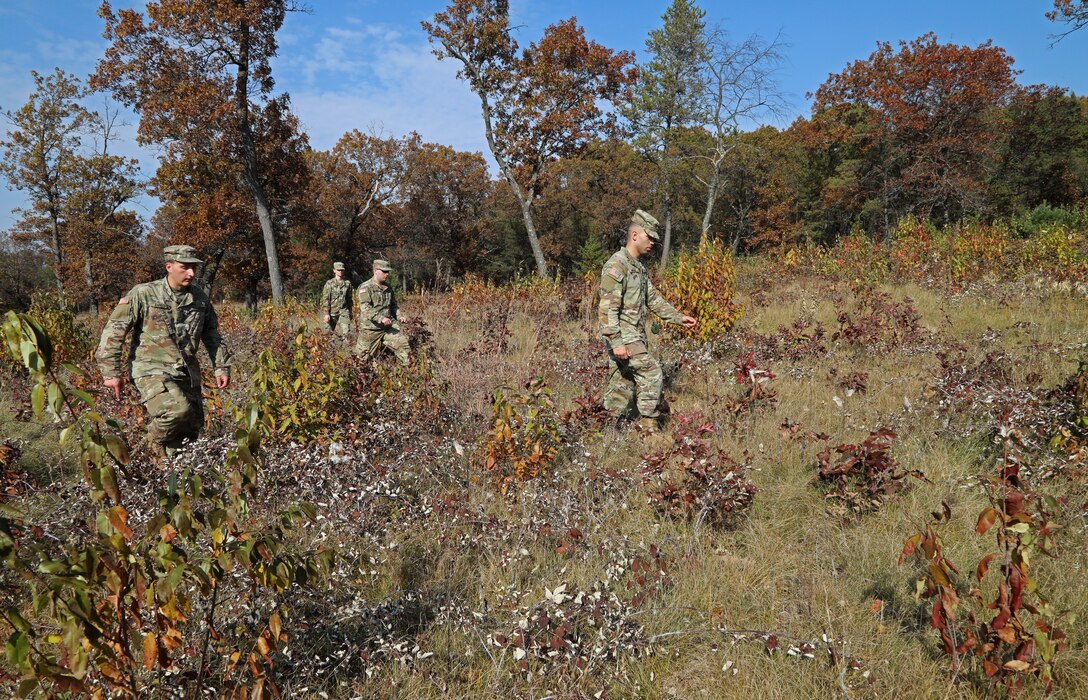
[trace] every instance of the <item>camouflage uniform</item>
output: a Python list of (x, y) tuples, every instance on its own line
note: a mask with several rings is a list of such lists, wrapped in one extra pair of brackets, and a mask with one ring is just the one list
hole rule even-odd
[[(632, 400), (637, 396), (637, 411), (641, 417), (658, 418), (663, 389), (663, 374), (659, 363), (648, 351), (645, 330), (648, 309), (668, 323), (680, 324), (685, 316), (663, 298), (653, 285), (644, 265), (622, 247), (608, 259), (602, 271), (598, 314), (601, 334), (605, 341), (609, 359), (609, 376), (603, 399), (604, 408), (618, 417), (629, 415)], [(627, 347), (629, 359), (617, 359), (612, 349), (622, 345)], [(656, 239), (656, 232), (646, 226), (649, 235)], [(655, 226), (657, 220), (645, 215)]]
[[(374, 357), (383, 345), (392, 351), (401, 365), (409, 365), (409, 344), (406, 336), (401, 332), (397, 317), (397, 304), (392, 288), (379, 283), (373, 276), (358, 287), (357, 294), (359, 309), (359, 334), (354, 353), (367, 359)], [(375, 262), (375, 267), (388, 272), (391, 268), (387, 262), (379, 260)], [(393, 320), (392, 326), (386, 327), (380, 323), (385, 316)]]
[[(194, 285), (179, 293), (174, 291), (164, 279), (138, 285), (122, 298), (106, 323), (95, 356), (105, 380), (122, 377), (122, 356), (125, 337), (132, 331), (131, 349), (128, 373), (138, 390), (149, 417), (148, 439), (172, 453), (186, 439), (195, 439), (204, 423), (201, 389), (201, 372), (196, 356), (198, 342), (204, 342), (216, 374), (230, 377), (230, 353), (219, 331), (217, 316), (206, 293)], [(166, 251), (168, 261), (189, 262), (195, 260), (195, 250), (187, 246), (169, 246)]]
[[(338, 335), (345, 338), (350, 334), (352, 315), (352, 286), (350, 281), (346, 279), (338, 279), (334, 277), (326, 282), (323, 289), (321, 299), (321, 306), (323, 313), (329, 316), (328, 327)], [(343, 263), (334, 263), (334, 269), (344, 269)]]

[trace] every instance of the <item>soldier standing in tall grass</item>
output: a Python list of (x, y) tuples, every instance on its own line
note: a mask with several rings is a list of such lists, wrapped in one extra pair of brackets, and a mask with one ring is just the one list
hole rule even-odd
[(339, 336), (345, 338), (349, 336), (351, 330), (352, 312), (352, 286), (350, 281), (344, 278), (345, 274), (345, 265), (341, 262), (333, 263), (334, 277), (326, 282), (323, 288), (321, 300), (321, 307), (324, 313), (324, 320), (330, 331), (334, 332)]
[(387, 282), (392, 266), (387, 261), (379, 259), (373, 262), (373, 276), (359, 286), (357, 293), (359, 305), (359, 333), (354, 353), (366, 359), (372, 359), (384, 346), (392, 351), (401, 365), (405, 366), (409, 365), (409, 341), (400, 328), (397, 304), (394, 292)]
[[(185, 440), (197, 438), (204, 422), (201, 371), (196, 355), (198, 346), (202, 341), (211, 359), (218, 388), (226, 388), (230, 381), (230, 353), (219, 331), (217, 315), (207, 294), (193, 283), (197, 265), (202, 263), (192, 246), (172, 245), (164, 249), (166, 276), (160, 280), (138, 285), (121, 298), (104, 327), (95, 356), (101, 370), (104, 385), (120, 398), (124, 375), (128, 375), (136, 386), (149, 416), (148, 439), (156, 459), (160, 461), (177, 450)], [(132, 336), (128, 372), (123, 372), (121, 365), (124, 341), (131, 330)]]
[(679, 311), (661, 296), (650, 280), (647, 270), (639, 259), (649, 253), (659, 239), (657, 231), (658, 221), (640, 208), (634, 213), (628, 227), (625, 246), (611, 256), (604, 266), (601, 277), (599, 313), (600, 333), (605, 342), (609, 360), (609, 376), (603, 399), (604, 408), (618, 418), (632, 417), (631, 404), (635, 403), (640, 426), (649, 431), (657, 430), (660, 424), (663, 376), (660, 364), (648, 351), (645, 327), (648, 309), (666, 322), (691, 328), (697, 324), (696, 319)]

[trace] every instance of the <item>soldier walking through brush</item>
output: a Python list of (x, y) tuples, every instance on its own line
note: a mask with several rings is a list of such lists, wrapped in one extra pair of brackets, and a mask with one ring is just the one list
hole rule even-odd
[(321, 299), (321, 305), (324, 315), (324, 321), (328, 326), (329, 330), (334, 332), (341, 337), (348, 337), (351, 329), (352, 311), (352, 286), (350, 281), (345, 278), (345, 266), (341, 261), (333, 264), (334, 277), (326, 282), (323, 288)]
[(373, 276), (358, 287), (357, 293), (359, 308), (359, 333), (354, 352), (365, 359), (373, 358), (383, 346), (391, 350), (401, 365), (407, 366), (409, 362), (409, 344), (406, 336), (402, 333), (399, 325), (397, 304), (393, 290), (387, 283), (392, 267), (387, 261), (379, 259), (373, 262)]
[(659, 427), (663, 382), (663, 375), (659, 362), (648, 352), (645, 328), (648, 309), (666, 322), (689, 327), (696, 326), (696, 319), (679, 311), (663, 298), (650, 281), (647, 270), (639, 259), (650, 252), (659, 238), (657, 231), (658, 221), (640, 208), (633, 215), (627, 231), (625, 246), (611, 256), (604, 266), (601, 276), (599, 314), (600, 333), (605, 342), (609, 360), (609, 376), (603, 399), (603, 407), (618, 418), (632, 417), (631, 405), (634, 400), (640, 425), (648, 430), (655, 430)]
[[(121, 298), (105, 326), (95, 355), (106, 385), (119, 399), (124, 377), (129, 376), (137, 388), (148, 415), (148, 439), (157, 461), (175, 452), (186, 439), (196, 439), (204, 423), (200, 368), (196, 355), (198, 344), (203, 343), (210, 357), (218, 388), (226, 388), (230, 381), (230, 353), (219, 332), (218, 319), (208, 295), (193, 283), (197, 265), (202, 263), (192, 246), (172, 245), (164, 249), (166, 276), (160, 280), (138, 285)], [(123, 373), (121, 365), (124, 341), (131, 331), (129, 371)]]

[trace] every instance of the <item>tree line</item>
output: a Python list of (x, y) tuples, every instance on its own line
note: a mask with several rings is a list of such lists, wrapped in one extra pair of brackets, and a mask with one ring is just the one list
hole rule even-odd
[[(288, 13), (307, 10), (291, 0), (148, 2), (144, 11), (99, 9), (109, 47), (88, 79), (65, 72), (34, 74), (35, 89), (23, 107), (9, 113), (0, 171), (28, 200), (3, 245), (0, 306), (26, 306), (33, 290), (51, 285), (72, 303), (93, 309), (159, 272), (159, 250), (172, 241), (195, 244), (208, 259), (203, 280), (219, 292), (254, 304), (261, 297), (316, 293), (335, 259), (362, 274), (375, 256), (393, 260), (403, 285), (441, 286), (468, 273), (491, 277), (593, 273), (616, 244), (626, 217), (636, 206), (658, 212), (663, 224), (662, 264), (674, 248), (721, 236), (739, 253), (830, 243), (851, 232), (885, 238), (907, 214), (939, 224), (1010, 217), (1038, 207), (1081, 208), (1088, 193), (1088, 101), (1059, 86), (1022, 85), (1011, 55), (989, 41), (974, 47), (941, 42), (933, 33), (894, 45), (880, 41), (870, 56), (851, 62), (814, 90), (811, 112), (782, 127), (786, 104), (775, 77), (789, 47), (780, 38), (732, 37), (692, 0), (674, 0), (647, 39), (642, 59), (589, 40), (575, 18), (556, 22), (525, 47), (513, 39), (506, 0), (456, 0), (422, 25), (438, 60), (451, 60), (480, 102), (481, 128), (499, 177), (493, 177), (483, 155), (426, 142), (419, 134), (349, 131), (328, 151), (311, 148), (285, 93), (277, 92), (270, 62), (278, 50), (276, 37)], [(134, 161), (115, 155), (117, 102), (139, 114), (138, 142), (160, 152), (157, 171), (144, 182)], [(1085, 3), (1057, 0), (1049, 16), (1072, 32), (1084, 24)], [(149, 222), (141, 219), (132, 202), (146, 191), (162, 203)]]

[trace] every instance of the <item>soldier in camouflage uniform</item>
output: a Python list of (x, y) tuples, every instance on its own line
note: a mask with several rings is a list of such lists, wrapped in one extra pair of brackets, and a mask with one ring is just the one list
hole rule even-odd
[[(196, 439), (204, 423), (201, 389), (201, 373), (195, 352), (202, 341), (211, 359), (218, 387), (226, 388), (230, 381), (230, 353), (219, 331), (217, 316), (206, 293), (193, 284), (197, 265), (202, 263), (191, 246), (175, 245), (164, 248), (166, 276), (162, 279), (136, 286), (119, 302), (105, 326), (95, 356), (107, 387), (120, 399), (123, 376), (128, 375), (137, 387), (148, 414), (148, 438), (157, 459), (173, 454), (185, 439)], [(124, 341), (131, 330), (132, 336), (128, 371), (123, 373), (121, 365)]]
[(386, 283), (392, 267), (387, 261), (378, 259), (373, 262), (373, 276), (358, 287), (357, 293), (359, 308), (359, 334), (354, 353), (368, 359), (374, 357), (383, 345), (394, 353), (399, 363), (405, 366), (409, 365), (409, 344), (406, 336), (401, 332), (398, 320), (397, 303), (392, 289)]
[(322, 291), (321, 304), (324, 314), (324, 320), (330, 330), (342, 337), (346, 337), (350, 334), (352, 315), (352, 286), (350, 281), (344, 278), (346, 268), (342, 262), (335, 262), (333, 266), (334, 277), (326, 282)]
[(650, 252), (659, 238), (657, 231), (658, 220), (642, 210), (636, 210), (628, 227), (625, 246), (611, 256), (604, 266), (601, 278), (599, 312), (600, 331), (607, 348), (610, 370), (603, 400), (604, 408), (619, 418), (630, 417), (631, 402), (637, 398), (636, 406), (641, 426), (652, 431), (658, 427), (663, 387), (663, 375), (659, 362), (648, 353), (645, 326), (648, 309), (666, 322), (692, 327), (697, 323), (695, 319), (680, 312), (663, 298), (654, 287), (640, 258)]

